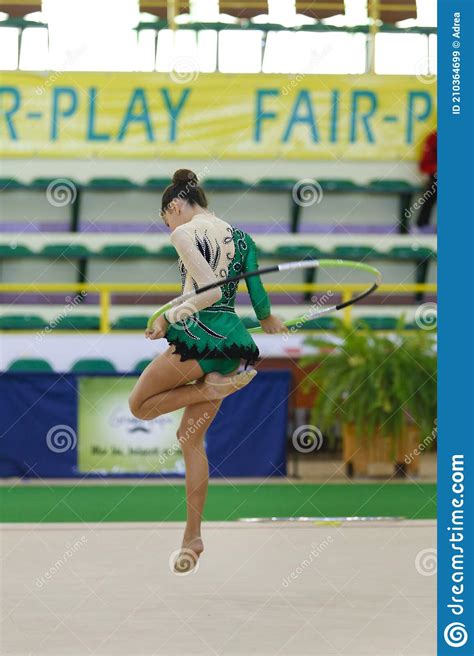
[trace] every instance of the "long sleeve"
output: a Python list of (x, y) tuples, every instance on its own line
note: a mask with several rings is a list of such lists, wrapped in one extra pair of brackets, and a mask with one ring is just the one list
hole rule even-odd
[[(266, 319), (271, 313), (271, 307), (269, 298), (259, 275), (255, 275), (246, 279), (246, 284), (257, 319), (260, 320)], [(257, 248), (252, 238), (246, 234), (245, 240), (247, 244), (248, 250), (245, 262), (245, 271), (253, 271), (258, 269)]]
[[(216, 281), (216, 277), (211, 267), (198, 249), (192, 236), (185, 230), (178, 228), (173, 231), (171, 238), (171, 242), (178, 253), (188, 273), (199, 288)], [(166, 319), (172, 324), (185, 319), (193, 314), (210, 306), (220, 299), (222, 294), (220, 287), (198, 295), (191, 300), (182, 303), (166, 312)]]

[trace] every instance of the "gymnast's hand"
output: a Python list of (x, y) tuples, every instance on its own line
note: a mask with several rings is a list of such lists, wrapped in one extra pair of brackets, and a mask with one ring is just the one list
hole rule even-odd
[(145, 331), (145, 337), (151, 340), (159, 339), (165, 337), (169, 324), (164, 315), (160, 315), (153, 323), (152, 328)]
[(288, 329), (281, 320), (277, 317), (271, 314), (266, 319), (260, 320), (260, 324), (264, 332), (270, 334), (284, 333), (288, 333)]

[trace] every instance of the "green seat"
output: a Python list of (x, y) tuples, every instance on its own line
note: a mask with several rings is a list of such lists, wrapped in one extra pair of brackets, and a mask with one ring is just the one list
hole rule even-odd
[(39, 256), (54, 259), (64, 258), (69, 259), (80, 259), (89, 257), (91, 253), (87, 247), (80, 244), (50, 244), (43, 247)]
[(34, 256), (34, 253), (26, 246), (22, 245), (4, 244), (0, 244), (0, 258), (21, 258)]
[(370, 181), (367, 187), (367, 190), (370, 191), (382, 193), (410, 193), (415, 191), (420, 188), (409, 183), (405, 180), (397, 180), (393, 179), (391, 180), (374, 180)]
[(332, 192), (343, 191), (354, 191), (358, 189), (358, 185), (355, 184), (352, 180), (346, 179), (318, 179), (317, 181), (323, 190), (324, 191)]
[(22, 30), (28, 28), (38, 29), (39, 28), (46, 28), (49, 26), (47, 24), (39, 21), (28, 20), (24, 18), (20, 17), (12, 17), (10, 16), (0, 22), (0, 27), (11, 27), (16, 28)]
[(316, 259), (322, 257), (323, 253), (318, 249), (312, 245), (300, 244), (296, 245), (282, 245), (277, 247), (274, 252), (277, 257), (283, 260), (293, 260), (295, 261), (309, 259)]
[(33, 330), (37, 331), (45, 328), (49, 325), (42, 317), (35, 315), (12, 315), (8, 316), (4, 316), (0, 317), (0, 330)]
[(394, 330), (397, 325), (397, 318), (389, 316), (365, 316), (356, 320), (356, 326), (360, 328), (367, 327), (373, 330)]
[(77, 316), (64, 316), (55, 322), (54, 327), (55, 330), (63, 330), (84, 331), (91, 330), (95, 331), (100, 329), (100, 320), (98, 316), (92, 315), (79, 315)]
[(292, 190), (295, 185), (298, 181), (296, 179), (276, 178), (263, 178), (256, 184), (255, 189), (258, 191), (287, 191)]
[[(169, 26), (168, 21), (163, 19), (158, 19), (154, 21), (139, 22), (137, 26), (133, 28), (139, 32), (144, 30), (148, 30), (159, 31), (163, 29), (167, 29)], [(190, 29), (192, 28), (187, 28)]]
[(436, 254), (433, 250), (429, 248), (423, 247), (418, 248), (413, 246), (398, 246), (390, 249), (389, 256), (395, 259), (400, 260), (424, 260), (430, 258), (436, 258)]
[(0, 177), (0, 191), (11, 191), (25, 188), (25, 185), (16, 179), (14, 178), (6, 178)]
[(233, 191), (246, 190), (250, 188), (250, 185), (239, 178), (208, 178), (204, 181), (203, 186), (208, 190), (212, 190)]
[(50, 186), (58, 189), (58, 192), (61, 186), (70, 187), (71, 190), (75, 188), (76, 190), (80, 185), (76, 181), (70, 178), (66, 177), (57, 176), (55, 177), (39, 177), (32, 180), (29, 186), (31, 188), (41, 190), (45, 190)]
[(258, 327), (260, 326), (260, 324), (258, 320), (254, 317), (244, 316), (246, 317), (242, 317), (242, 321), (244, 325), (247, 329)]
[(13, 361), (9, 366), (8, 369), (9, 372), (24, 372), (47, 373), (53, 372), (53, 368), (51, 367), (50, 363), (45, 360), (41, 359), (21, 359)]
[(153, 361), (149, 359), (143, 359), (136, 363), (135, 367), (133, 368), (133, 372), (136, 373), (142, 373), (145, 368)]
[(71, 368), (71, 373), (117, 373), (113, 363), (106, 359), (95, 359), (81, 359), (75, 362)]
[(97, 177), (89, 180), (87, 187), (91, 189), (100, 190), (132, 190), (139, 187), (132, 181), (127, 178), (123, 177)]
[(113, 330), (145, 330), (147, 326), (149, 316), (139, 315), (120, 316), (113, 324), (112, 327)]
[(335, 327), (335, 321), (333, 317), (321, 317), (317, 318), (311, 319), (301, 325), (301, 330), (333, 330)]
[(109, 258), (114, 260), (123, 259), (149, 258), (151, 254), (146, 248), (140, 245), (132, 244), (112, 244), (104, 247), (98, 253), (99, 257)]
[(358, 260), (373, 259), (374, 257), (381, 258), (384, 256), (370, 246), (360, 245), (353, 246), (339, 246), (334, 248), (333, 254), (337, 259)]
[(174, 247), (170, 245), (163, 245), (158, 251), (158, 255), (163, 258), (176, 260), (178, 257), (178, 255)]
[(275, 252), (276, 251), (268, 251), (256, 244), (257, 256), (260, 258), (264, 257), (267, 258), (272, 258), (277, 256)]
[(146, 180), (144, 187), (149, 189), (164, 190), (167, 186), (171, 184), (171, 178), (155, 178), (153, 177)]

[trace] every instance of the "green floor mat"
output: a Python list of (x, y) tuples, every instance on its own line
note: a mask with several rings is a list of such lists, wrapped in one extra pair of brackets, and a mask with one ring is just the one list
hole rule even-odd
[[(401, 516), (411, 519), (432, 519), (436, 517), (436, 484), (384, 483), (319, 484), (265, 484), (211, 485), (205, 510), (205, 521), (225, 521), (248, 517), (295, 516)], [(185, 492), (183, 484), (170, 483), (154, 485), (129, 484), (51, 486), (21, 485), (0, 487), (0, 522), (63, 522), (140, 521), (183, 521), (185, 517)]]

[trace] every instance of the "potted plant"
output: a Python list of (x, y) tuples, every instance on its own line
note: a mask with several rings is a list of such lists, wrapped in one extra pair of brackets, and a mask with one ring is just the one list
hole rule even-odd
[(333, 338), (309, 337), (307, 343), (317, 349), (316, 353), (303, 359), (302, 365), (314, 365), (305, 382), (306, 388), (316, 388), (317, 393), (311, 413), (311, 422), (324, 432), (337, 423), (342, 425), (343, 457), (348, 475), (369, 475), (375, 463), (392, 463), (398, 475), (418, 474), (420, 453), (436, 438), (436, 396), (437, 392), (436, 347), (434, 334), (425, 330), (405, 330), (405, 317), (401, 317), (394, 332), (388, 333), (375, 332), (361, 321), (356, 328), (337, 319)]

